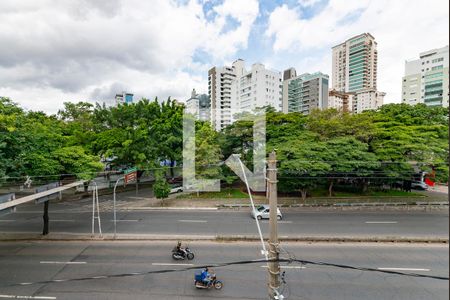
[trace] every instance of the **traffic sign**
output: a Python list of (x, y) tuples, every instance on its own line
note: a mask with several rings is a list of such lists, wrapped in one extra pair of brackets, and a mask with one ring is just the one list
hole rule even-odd
[(137, 169), (138, 168), (135, 167), (125, 170), (125, 174), (124, 179), (125, 185), (131, 182), (133, 182), (137, 180)]
[[(15, 199), (15, 193), (11, 193), (4, 195), (0, 196), (0, 203), (3, 203), (11, 201)], [(13, 212), (15, 211), (15, 206), (7, 208), (6, 209), (0, 210), (0, 215), (1, 215)]]
[[(59, 187), (59, 182), (55, 182), (53, 183), (52, 183), (38, 187), (37, 187), (35, 192), (38, 193), (53, 189)], [(58, 196), (58, 192), (54, 193), (56, 194), (53, 194), (36, 199), (35, 198), (35, 203), (38, 204), (43, 203), (47, 201), (52, 199), (56, 199)]]

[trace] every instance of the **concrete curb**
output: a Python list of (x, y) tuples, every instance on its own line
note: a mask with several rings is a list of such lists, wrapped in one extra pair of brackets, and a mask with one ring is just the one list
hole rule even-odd
[[(285, 208), (305, 208), (344, 209), (351, 208), (349, 209), (380, 208), (384, 209), (389, 208), (417, 209), (436, 208), (448, 208), (449, 204), (448, 202), (436, 202), (432, 203), (424, 202), (409, 203), (403, 202), (397, 202), (393, 203), (346, 203), (324, 204), (303, 204), (281, 205), (278, 207)], [(240, 209), (250, 209), (251, 205), (249, 204), (222, 204), (214, 206), (207, 206), (203, 207), (199, 206), (195, 207), (149, 207), (151, 206), (143, 207), (122, 207), (118, 208), (118, 211), (140, 211), (138, 210), (147, 211), (156, 210), (163, 211), (170, 210), (211, 211), (233, 209), (233, 210)]]
[[(97, 234), (93, 236), (89, 234), (73, 233), (51, 233), (46, 236), (34, 233), (24, 233), (4, 233), (0, 234), (0, 242), (27, 241), (175, 241), (179, 240), (188, 241), (204, 241), (227, 242), (252, 241), (260, 241), (259, 236), (253, 235), (168, 235), (146, 234), (117, 234), (115, 238), (113, 234), (105, 234), (101, 237)], [(292, 242), (319, 242), (342, 243), (431, 243), (448, 244), (450, 239), (441, 237), (418, 237), (396, 236), (376, 236), (372, 237), (358, 236), (338, 236), (334, 237), (326, 236), (281, 236), (279, 236), (279, 241)]]
[(204, 210), (211, 211), (218, 210), (218, 207), (122, 207), (124, 208), (120, 208), (120, 210)]

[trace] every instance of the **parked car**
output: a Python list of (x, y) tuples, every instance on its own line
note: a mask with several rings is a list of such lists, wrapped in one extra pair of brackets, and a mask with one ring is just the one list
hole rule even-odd
[(179, 193), (183, 191), (183, 187), (182, 184), (173, 184), (171, 185), (170, 194), (176, 193)]
[(419, 181), (412, 181), (411, 186), (412, 189), (422, 190), (426, 190), (428, 189), (428, 185), (426, 183)]
[[(258, 220), (265, 219), (269, 219), (270, 213), (270, 206), (268, 205), (261, 205), (263, 206), (256, 207), (255, 210), (252, 211), (251, 215), (253, 218), (257, 218)], [(279, 209), (277, 207), (277, 220), (282, 220), (282, 215)]]

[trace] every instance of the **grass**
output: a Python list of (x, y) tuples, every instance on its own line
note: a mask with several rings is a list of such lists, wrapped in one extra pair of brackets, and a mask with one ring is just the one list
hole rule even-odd
[(200, 192), (197, 196), (197, 193), (186, 194), (180, 195), (175, 198), (179, 199), (229, 199), (244, 198), (248, 198), (248, 194), (245, 193), (238, 189), (232, 188), (225, 188), (218, 192)]
[(328, 196), (328, 190), (324, 189), (320, 190), (313, 190), (311, 193), (312, 197), (327, 197), (331, 198), (348, 197), (350, 198), (355, 197), (422, 197), (423, 195), (418, 193), (410, 192), (406, 192), (398, 190), (378, 191), (369, 191), (365, 193), (338, 191), (333, 192), (333, 196), (331, 197)]

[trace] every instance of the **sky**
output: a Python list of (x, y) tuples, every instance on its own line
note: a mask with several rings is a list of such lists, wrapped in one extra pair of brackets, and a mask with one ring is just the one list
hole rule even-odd
[(0, 7), (0, 96), (8, 97), (26, 109), (55, 113), (63, 107), (63, 102), (85, 101), (114, 104), (114, 94), (126, 91), (134, 93), (135, 99), (146, 98), (164, 100), (170, 97), (182, 101), (189, 98), (193, 87), (199, 92), (207, 92), (207, 71), (213, 66), (229, 65), (238, 58), (245, 59), (248, 68), (255, 62), (263, 63), (266, 67), (280, 71), (293, 66), (300, 73), (320, 71), (331, 76), (331, 47), (363, 32), (371, 32), (378, 44), (378, 90), (386, 92), (385, 103), (399, 103), (405, 60), (418, 58), (419, 52), (449, 45), (449, 4), (447, 0), (289, 0), (285, 1), (227, 0), (148, 0), (1, 0)]

